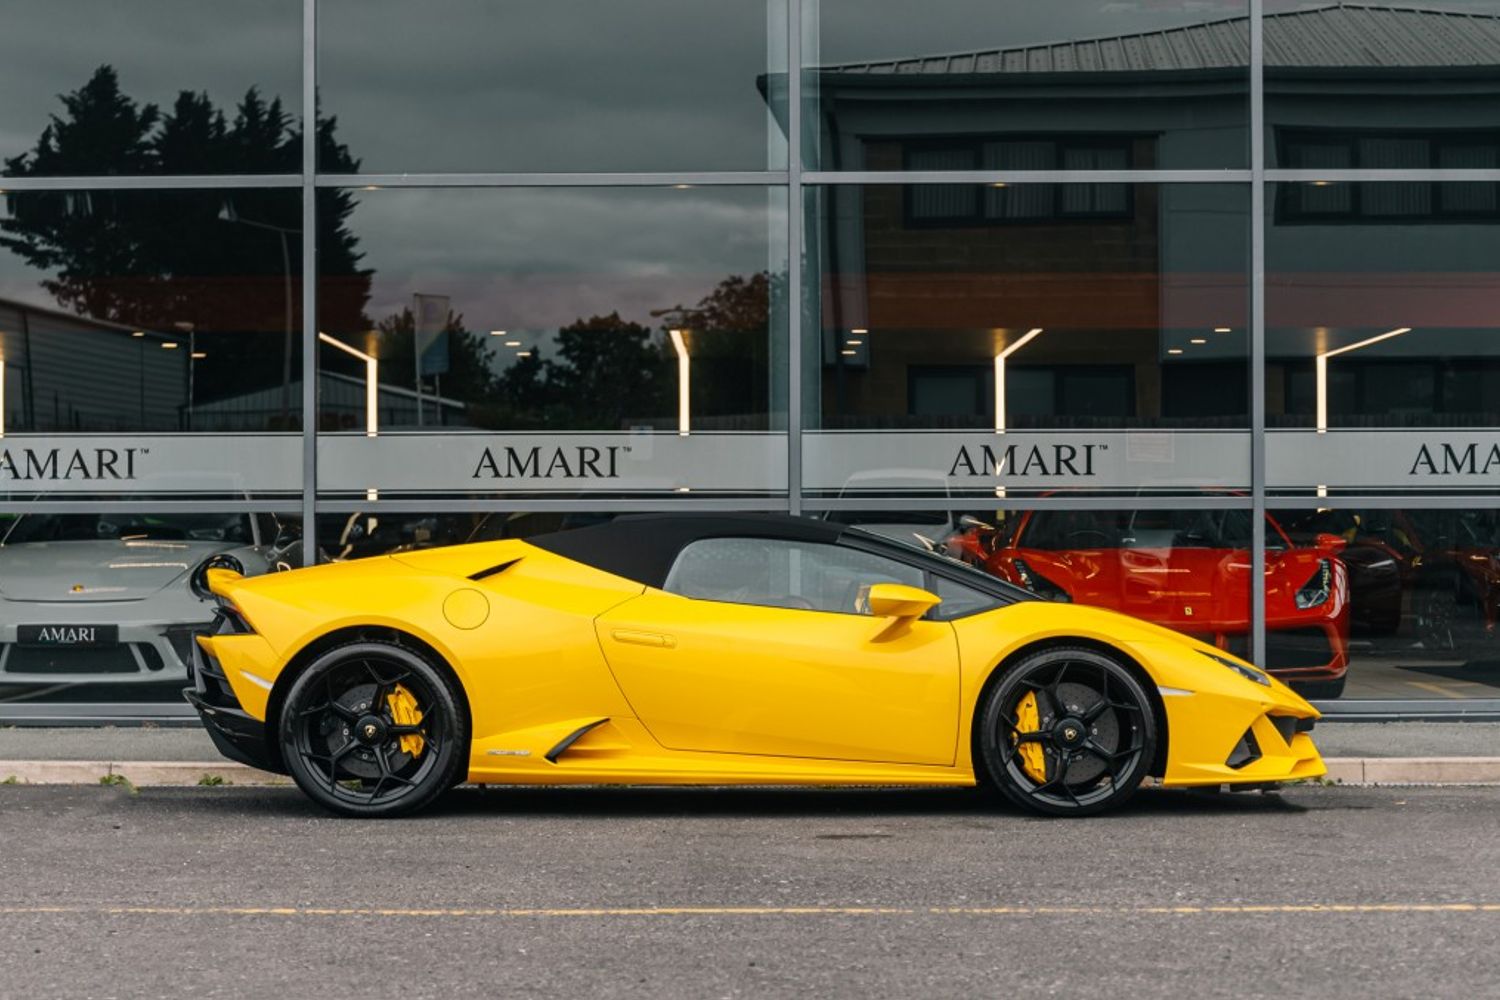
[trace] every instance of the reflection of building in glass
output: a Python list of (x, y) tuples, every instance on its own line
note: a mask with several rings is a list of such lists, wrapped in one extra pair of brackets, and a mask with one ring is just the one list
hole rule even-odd
[(18, 301), (0, 299), (0, 346), (5, 364), (4, 429), (9, 432), (175, 431), (181, 429), (186, 418), (189, 366), (194, 363), (185, 335), (178, 331), (135, 330), (130, 327), (41, 308)]
[[(424, 392), (420, 398), (424, 419), (419, 423), (417, 418), (418, 396), (413, 389), (381, 382), (376, 396), (377, 426), (378, 430), (411, 429), (420, 426), (467, 426), (466, 405), (461, 401)], [(201, 404), (196, 407), (195, 427), (207, 431), (263, 429), (279, 412), (282, 387), (274, 386)], [(367, 431), (367, 389), (364, 379), (336, 372), (320, 371), (318, 385), (320, 430), (326, 431)], [(301, 379), (292, 382), (292, 396), (300, 399)]]
[[(1041, 183), (1022, 175), (1017, 180), (873, 187), (827, 186), (818, 192), (822, 238), (822, 417), (825, 426), (983, 426), (1002, 395), (1010, 428), (1248, 424), (1247, 201), (1200, 184)], [(1029, 172), (1061, 178), (1069, 172), (1246, 165), (1248, 18), (1237, 17), (1136, 34), (820, 67), (813, 74), (820, 168), (829, 170)], [(1495, 423), (1491, 398), (1500, 388), (1500, 348), (1492, 335), (1495, 280), (1481, 270), (1500, 253), (1494, 230), (1474, 225), (1500, 216), (1500, 183), (1408, 180), (1361, 184), (1315, 177), (1273, 188), (1267, 262), (1268, 413), (1272, 423), (1312, 424), (1316, 357), (1395, 327), (1410, 326), (1417, 334), (1341, 362), (1327, 389), (1333, 427), (1399, 422)], [(1366, 169), (1494, 169), (1500, 162), (1500, 17), (1409, 7), (1332, 4), (1269, 14), (1264, 22), (1268, 166), (1311, 171)], [(993, 361), (1021, 332), (1045, 326), (1049, 336), (1004, 367), (1009, 384), (996, 393)], [(845, 343), (855, 329), (869, 331), (859, 356)]]

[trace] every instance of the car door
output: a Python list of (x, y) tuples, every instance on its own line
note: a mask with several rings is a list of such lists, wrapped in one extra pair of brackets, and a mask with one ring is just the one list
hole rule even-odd
[(950, 764), (954, 761), (959, 691), (959, 655), (953, 626), (937, 620), (898, 621), (860, 613), (861, 595), (871, 584), (889, 582), (922, 587), (923, 571), (882, 555), (837, 545), (758, 538), (714, 538), (697, 540), (682, 548), (662, 590), (653, 588), (601, 616), (596, 625), (609, 666), (641, 722), (663, 746), (678, 750), (897, 763)]

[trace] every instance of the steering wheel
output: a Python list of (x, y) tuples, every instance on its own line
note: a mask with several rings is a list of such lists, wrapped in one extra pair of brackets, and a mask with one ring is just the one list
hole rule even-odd
[(1077, 539), (1088, 537), (1092, 537), (1107, 545), (1111, 542), (1112, 536), (1106, 532), (1098, 529), (1090, 528), (1082, 528), (1068, 532), (1066, 538), (1071, 542)]

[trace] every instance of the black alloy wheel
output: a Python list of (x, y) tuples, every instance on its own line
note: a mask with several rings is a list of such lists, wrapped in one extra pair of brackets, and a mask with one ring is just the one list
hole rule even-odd
[(279, 738), (283, 758), (299, 788), (322, 806), (342, 815), (371, 818), (396, 816), (420, 809), (463, 778), (469, 750), (467, 723), (452, 681), (423, 656), (408, 648), (388, 642), (370, 641), (340, 646), (320, 656), (293, 682), (280, 715)]
[(1071, 647), (1040, 650), (1010, 667), (990, 691), (980, 711), (978, 741), (984, 768), (995, 785), (1012, 801), (1029, 810), (1047, 815), (1076, 816), (1095, 814), (1119, 805), (1135, 792), (1154, 760), (1158, 726), (1150, 700), (1137, 678), (1118, 661), (1091, 648)]

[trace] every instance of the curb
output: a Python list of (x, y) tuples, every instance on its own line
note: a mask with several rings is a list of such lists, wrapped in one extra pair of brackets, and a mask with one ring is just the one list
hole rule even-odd
[(0, 784), (71, 785), (127, 784), (138, 787), (157, 786), (227, 785), (256, 787), (267, 786), (292, 786), (290, 778), (225, 760), (204, 762), (148, 761), (135, 762), (36, 760), (0, 761)]
[[(0, 784), (61, 785), (127, 784), (138, 787), (177, 787), (206, 785), (230, 785), (244, 787), (291, 787), (291, 778), (227, 761), (112, 761), (14, 760), (0, 762)], [(1328, 769), (1325, 781), (1352, 786), (1408, 785), (1500, 785), (1500, 757), (1410, 757), (1406, 758), (1334, 757), (1325, 759)]]
[(1500, 757), (1411, 757), (1403, 758), (1351, 757), (1347, 758), (1324, 758), (1328, 768), (1327, 779), (1341, 784), (1370, 786), (1408, 784), (1458, 785), (1500, 785)]

